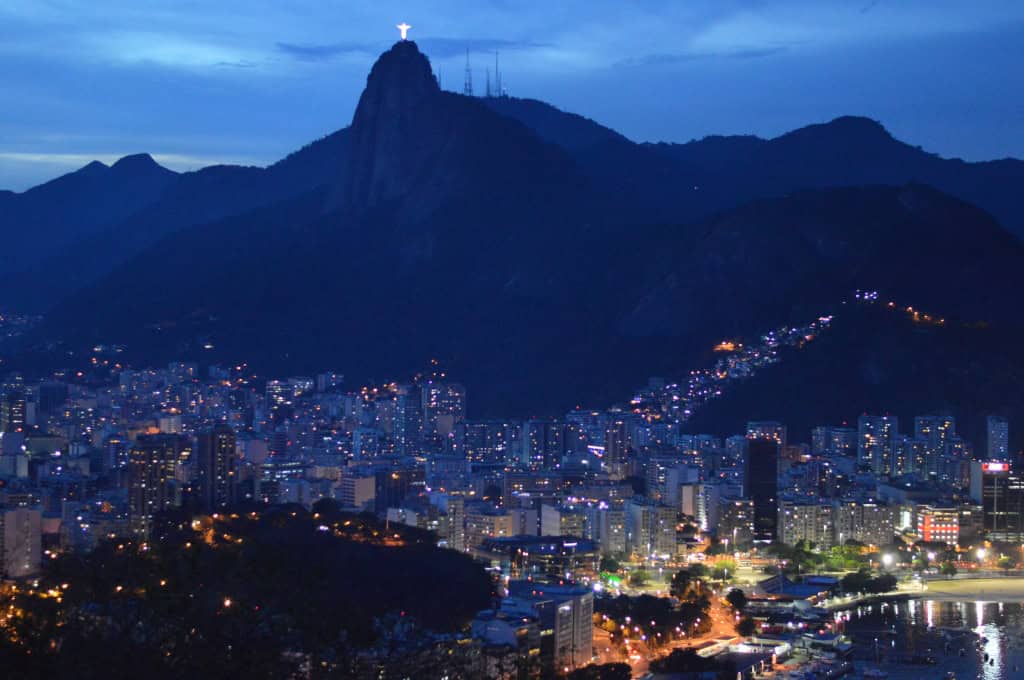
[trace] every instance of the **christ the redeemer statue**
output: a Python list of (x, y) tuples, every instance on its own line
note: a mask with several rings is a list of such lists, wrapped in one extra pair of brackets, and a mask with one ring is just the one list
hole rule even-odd
[(407, 40), (407, 31), (413, 27), (404, 22), (402, 23), (395, 26), (400, 30), (401, 36), (401, 40)]

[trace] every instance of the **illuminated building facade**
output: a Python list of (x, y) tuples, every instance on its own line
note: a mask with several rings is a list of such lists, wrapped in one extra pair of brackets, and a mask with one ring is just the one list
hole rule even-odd
[(1024, 478), (1012, 472), (1010, 463), (1003, 461), (990, 460), (971, 462), (970, 485), (971, 499), (981, 504), (983, 516), (983, 529), (992, 540), (1019, 542), (1024, 541)]
[(956, 545), (959, 541), (960, 514), (958, 508), (947, 508), (928, 505), (919, 505), (916, 509), (916, 529), (920, 540), (927, 542), (942, 542), (951, 545)]
[(216, 512), (227, 508), (235, 504), (236, 474), (236, 438), (233, 429), (225, 425), (219, 425), (198, 435), (196, 458), (198, 477), (197, 482), (201, 508), (208, 512)]
[(890, 476), (892, 469), (892, 446), (894, 437), (898, 434), (898, 418), (891, 416), (879, 416), (863, 415), (858, 418), (858, 435), (857, 458), (860, 467), (880, 476)]
[(1007, 418), (991, 415), (986, 418), (986, 439), (987, 457), (992, 460), (1004, 460), (1008, 458), (1009, 454), (1009, 427)]
[(141, 536), (147, 536), (152, 526), (152, 520), (156, 514), (180, 503), (180, 488), (176, 482), (177, 465), (186, 463), (191, 458), (191, 445), (188, 439), (177, 434), (140, 435), (129, 453), (129, 515), (132, 531)]

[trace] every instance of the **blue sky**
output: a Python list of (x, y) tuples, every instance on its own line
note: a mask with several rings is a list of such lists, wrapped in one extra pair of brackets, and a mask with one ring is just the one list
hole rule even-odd
[(96, 159), (110, 161), (129, 153), (148, 151), (167, 166), (184, 171), (219, 162), (267, 164), (317, 137), (347, 125), (375, 57), (398, 37), (394, 24), (404, 20), (448, 89), (461, 89), (466, 48), (470, 48), (478, 90), (495, 49), (500, 50), (504, 82), (511, 95), (537, 98), (593, 118), (637, 140), (685, 141), (714, 133), (773, 135), (849, 113), (880, 119), (898, 137), (941, 154), (975, 160), (1024, 155), (1024, 3), (1019, 0), (692, 0), (519, 2), (511, 0), (359, 2), (348, 0), (1, 0), (0, 15), (0, 188), (21, 190)]

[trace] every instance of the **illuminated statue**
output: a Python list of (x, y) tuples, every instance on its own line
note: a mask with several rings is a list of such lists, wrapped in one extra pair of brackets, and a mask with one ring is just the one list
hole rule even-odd
[(408, 24), (404, 22), (395, 26), (400, 30), (401, 36), (401, 40), (405, 41), (407, 38), (407, 31), (413, 27)]

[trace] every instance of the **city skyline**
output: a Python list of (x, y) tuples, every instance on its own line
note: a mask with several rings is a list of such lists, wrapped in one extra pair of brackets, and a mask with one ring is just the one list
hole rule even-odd
[(101, 159), (23, 193), (0, 190), (0, 658), (5, 677), (444, 678), (454, 680), (643, 680), (653, 677), (931, 677), (1010, 680), (1024, 661), (1024, 318), (1018, 292), (1024, 289), (1024, 159), (967, 162), (942, 156), (1023, 155), (1024, 7), (1009, 2), (744, 0), (676, 2), (428, 3), (151, 3), (12, 0), (0, 9), (0, 90), (14, 93), (0, 118), (0, 181)]

